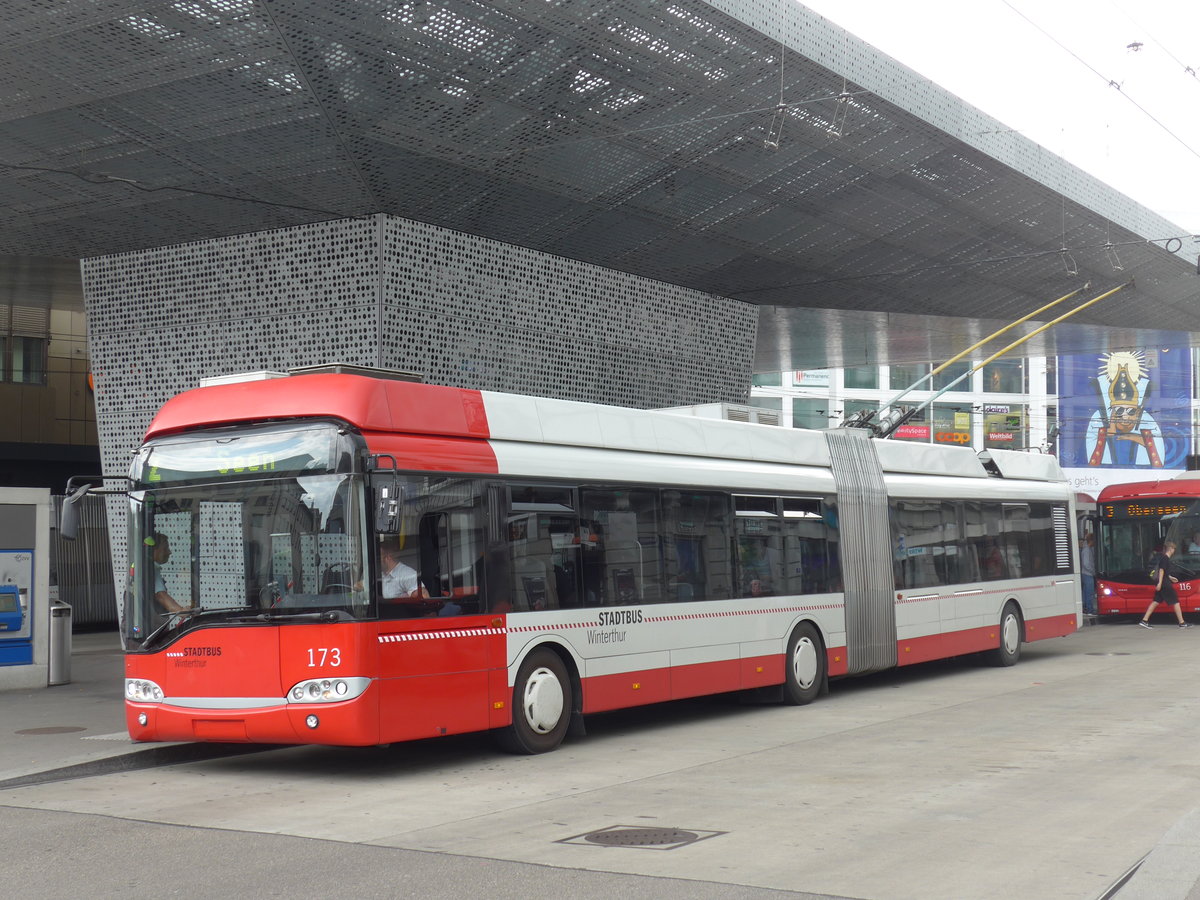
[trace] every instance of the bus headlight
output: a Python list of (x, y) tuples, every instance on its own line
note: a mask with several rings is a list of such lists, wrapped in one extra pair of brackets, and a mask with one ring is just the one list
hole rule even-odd
[(159, 686), (153, 682), (146, 679), (138, 679), (126, 678), (125, 683), (125, 696), (127, 700), (138, 702), (161, 702), (165, 699), (165, 695)]
[(370, 684), (370, 679), (363, 677), (335, 677), (331, 678), (311, 679), (296, 683), (287, 693), (288, 703), (320, 703), (345, 701), (360, 696)]

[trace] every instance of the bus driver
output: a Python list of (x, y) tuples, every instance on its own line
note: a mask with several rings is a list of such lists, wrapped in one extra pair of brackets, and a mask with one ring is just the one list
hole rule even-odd
[(417, 571), (402, 561), (398, 544), (393, 541), (387, 541), (380, 544), (380, 557), (382, 577), (382, 596), (386, 599), (406, 598), (415, 596), (429, 597), (428, 590), (420, 583)]
[(190, 608), (176, 601), (167, 590), (161, 567), (169, 560), (171, 553), (169, 541), (166, 535), (160, 532), (154, 532), (153, 536), (145, 540), (146, 544), (153, 547), (152, 558), (154, 565), (154, 600), (168, 612), (181, 612)]

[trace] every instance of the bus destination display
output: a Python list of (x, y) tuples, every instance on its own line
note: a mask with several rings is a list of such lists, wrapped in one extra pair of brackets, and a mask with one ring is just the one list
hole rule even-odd
[(1123, 518), (1161, 518), (1167, 516), (1176, 516), (1187, 512), (1192, 504), (1176, 500), (1156, 501), (1144, 501), (1143, 500), (1101, 504), (1101, 516), (1106, 519)]

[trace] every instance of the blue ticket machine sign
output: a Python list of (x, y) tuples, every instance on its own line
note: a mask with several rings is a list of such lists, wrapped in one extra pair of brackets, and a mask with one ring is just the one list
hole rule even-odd
[(17, 665), (30, 665), (33, 660), (31, 633), (31, 621), (26, 605), (27, 601), (22, 590), (13, 584), (0, 584), (0, 666)]

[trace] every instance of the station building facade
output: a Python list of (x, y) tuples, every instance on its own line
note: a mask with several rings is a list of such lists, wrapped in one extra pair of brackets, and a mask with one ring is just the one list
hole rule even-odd
[(754, 375), (750, 403), (784, 427), (819, 428), (837, 427), (860, 410), (876, 410), (907, 390), (899, 404), (926, 407), (893, 434), (895, 440), (1055, 454), (1077, 492), (1094, 495), (1107, 485), (1170, 475), (1198, 466), (1196, 433), (1200, 432), (1200, 390), (1196, 376), (1199, 360), (1184, 335), (1163, 334), (1153, 346), (1056, 356), (1000, 359), (976, 369), (977, 361), (961, 361), (932, 376), (932, 364), (876, 365)]

